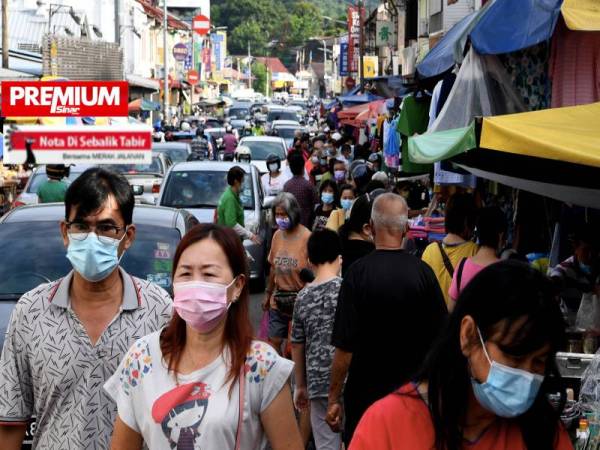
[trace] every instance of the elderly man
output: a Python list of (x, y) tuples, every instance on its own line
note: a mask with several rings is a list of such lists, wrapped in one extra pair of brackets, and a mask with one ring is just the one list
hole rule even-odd
[(344, 379), (348, 376), (344, 392), (344, 406), (346, 418), (343, 440), (348, 444), (361, 416), (370, 405), (406, 382), (415, 374), (447, 316), (447, 311), (442, 294), (434, 274), (427, 264), (402, 250), (402, 245), (408, 221), (408, 208), (404, 199), (396, 194), (387, 193), (376, 197), (371, 214), (371, 227), (373, 231), (376, 250), (355, 262), (349, 269), (343, 281), (337, 307), (332, 343), (336, 348), (332, 368), (327, 421), (334, 430), (341, 428), (342, 418), (341, 398)]

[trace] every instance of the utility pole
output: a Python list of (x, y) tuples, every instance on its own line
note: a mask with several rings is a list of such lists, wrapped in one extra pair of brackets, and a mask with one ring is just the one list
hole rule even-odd
[(121, 44), (120, 15), (120, 0), (114, 0), (114, 12), (115, 34), (115, 42), (119, 45)]
[(359, 39), (360, 43), (359, 58), (359, 75), (360, 85), (362, 89), (364, 81), (364, 62), (363, 64), (364, 58), (364, 29), (363, 12), (364, 4), (363, 0), (358, 0), (358, 8), (359, 18), (360, 26), (359, 24), (360, 35)]
[(168, 60), (167, 41), (168, 23), (168, 19), (167, 0), (163, 0), (164, 3), (163, 8), (163, 48), (164, 70), (164, 89), (163, 106), (163, 110), (164, 120), (169, 121), (169, 101), (168, 72)]
[[(252, 89), (252, 72), (251, 63), (252, 65), (251, 57), (250, 42), (248, 42), (248, 77), (249, 75), (248, 82), (248, 88), (251, 89)], [(268, 69), (268, 60), (267, 62), (267, 71)]]
[(2, 0), (2, 67), (8, 70), (9, 66), (9, 50), (8, 17), (8, 0)]

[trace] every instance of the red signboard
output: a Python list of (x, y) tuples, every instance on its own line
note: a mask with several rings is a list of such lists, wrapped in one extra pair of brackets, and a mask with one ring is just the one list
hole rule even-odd
[(355, 79), (351, 77), (347, 77), (345, 81), (345, 85), (348, 90), (349, 90), (353, 89), (356, 85), (356, 81)]
[(348, 13), (348, 66), (349, 72), (358, 72), (359, 65), (358, 60), (359, 60), (360, 34), (360, 29), (362, 25), (362, 19), (364, 16), (364, 8), (360, 8), (353, 6), (348, 6)]
[(207, 35), (210, 30), (210, 19), (201, 14), (194, 17), (192, 25), (193, 31), (201, 35)]
[(199, 79), (199, 75), (197, 71), (195, 70), (189, 70), (187, 76), (188, 81), (191, 85), (195, 85), (198, 83)]
[(128, 116), (128, 83), (124, 81), (2, 81), (2, 94), (1, 113), (3, 117), (12, 116), (39, 117), (60, 116), (64, 117), (69, 116)]

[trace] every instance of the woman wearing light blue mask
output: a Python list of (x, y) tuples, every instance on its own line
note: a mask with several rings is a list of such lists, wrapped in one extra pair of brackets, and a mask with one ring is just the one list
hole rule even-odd
[(350, 184), (345, 184), (340, 187), (340, 208), (332, 212), (326, 224), (326, 228), (338, 232), (349, 216), (353, 204), (356, 198), (355, 190)]
[[(350, 450), (419, 449), (453, 450), (548, 449), (573, 449), (568, 435), (560, 423), (558, 414), (546, 399), (550, 389), (545, 380), (551, 374), (559, 384), (560, 380), (554, 359), (556, 352), (565, 345), (565, 325), (550, 282), (541, 273), (518, 261), (505, 261), (485, 267), (462, 291), (447, 325), (430, 351), (422, 370), (413, 381), (373, 405), (364, 415), (354, 435)], [(426, 341), (414, 345), (429, 345)]]
[(328, 220), (333, 211), (339, 207), (339, 193), (337, 183), (330, 179), (329, 179), (322, 182), (319, 187), (319, 195), (320, 203), (316, 206), (314, 215), (315, 217), (313, 224), (312, 231), (314, 231), (325, 228)]

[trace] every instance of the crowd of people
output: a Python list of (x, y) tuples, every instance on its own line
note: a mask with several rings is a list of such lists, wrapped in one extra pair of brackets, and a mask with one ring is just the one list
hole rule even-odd
[[(239, 195), (245, 174), (239, 166), (228, 171), (228, 186), (215, 213), (215, 223), (198, 225), (183, 237), (173, 257), (173, 297), (155, 284), (130, 276), (118, 264), (135, 240), (134, 197), (126, 178), (102, 167), (87, 170), (65, 192), (65, 217), (59, 228), (73, 271), (62, 279), (42, 285), (21, 297), (12, 315), (0, 363), (0, 441), (6, 450), (19, 450), (29, 419), (38, 418), (33, 448), (57, 449), (211, 449), (338, 450), (453, 449), (570, 449), (572, 444), (548, 400), (548, 376), (557, 374), (553, 356), (565, 345), (565, 325), (553, 282), (524, 262), (499, 259), (506, 235), (506, 219), (496, 207), (479, 208), (474, 195), (461, 191), (450, 197), (444, 207), (445, 237), (420, 253), (411, 248), (408, 237), (409, 220), (415, 210), (403, 194), (406, 187), (393, 182), (369, 149), (335, 132), (313, 138), (299, 134), (285, 162), (274, 156), (267, 159), (268, 173), (261, 179), (266, 193), (275, 197), (271, 206), (273, 233), (268, 260), (270, 268), (263, 305), (268, 322), (266, 339), (258, 339), (249, 318), (249, 272), (243, 239), (259, 240), (245, 226)], [(574, 264), (586, 263), (582, 249)]]

